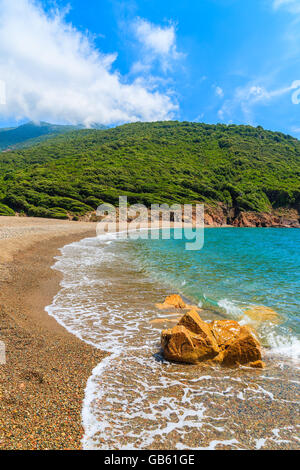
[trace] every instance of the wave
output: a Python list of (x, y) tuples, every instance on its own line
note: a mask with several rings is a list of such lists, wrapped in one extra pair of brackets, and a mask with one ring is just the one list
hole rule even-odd
[(235, 302), (225, 299), (218, 301), (219, 302), (214, 301), (219, 307), (225, 311), (227, 318), (237, 320), (242, 325), (251, 325), (256, 329), (259, 338), (267, 348), (267, 353), (270, 355), (275, 355), (285, 357), (294, 360), (300, 359), (300, 341), (291, 330), (284, 325), (277, 325), (269, 321), (263, 322), (259, 325), (247, 315), (247, 309), (258, 306), (254, 305), (251, 306), (239, 305)]
[(269, 354), (287, 357), (292, 359), (296, 361), (300, 358), (300, 342), (298, 338), (294, 336), (281, 336), (273, 332), (271, 332), (268, 337), (271, 348)]
[[(277, 391), (275, 378), (271, 380), (267, 392), (264, 379), (255, 374), (259, 387), (249, 386), (245, 377), (241, 378), (229, 371), (222, 375), (217, 369), (204, 374), (196, 369), (183, 367), (165, 362), (157, 355), (160, 332), (150, 322), (157, 313), (153, 305), (166, 294), (165, 287), (136, 269), (129, 252), (127, 242), (118, 244), (118, 239), (110, 235), (80, 241), (64, 247), (53, 268), (63, 272), (62, 288), (46, 311), (70, 332), (87, 343), (110, 354), (96, 366), (87, 382), (83, 404), (82, 417), (84, 432), (82, 443), (85, 449), (119, 449), (175, 448), (181, 445), (185, 448), (194, 448), (193, 442), (199, 442), (199, 448), (214, 448), (221, 444), (239, 448), (255, 447), (256, 439), (245, 432), (240, 433), (246, 441), (236, 435), (229, 439), (227, 435), (236, 433), (230, 428), (229, 418), (235, 413), (235, 429), (243, 428), (243, 420), (239, 419), (239, 402), (247, 400), (265, 400), (272, 396), (272, 402), (282, 404), (282, 398)], [(203, 296), (203, 307), (209, 304), (212, 309), (222, 310), (228, 318), (233, 317), (238, 318), (242, 311), (238, 305), (225, 299), (219, 301)], [(276, 342), (274, 349), (283, 348), (283, 342)], [(291, 398), (282, 397), (292, 406)], [(210, 407), (213, 399), (217, 406)], [(253, 383), (253, 370), (249, 372)]]

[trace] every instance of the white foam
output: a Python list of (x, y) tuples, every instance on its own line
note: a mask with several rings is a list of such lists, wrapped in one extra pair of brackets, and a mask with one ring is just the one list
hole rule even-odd
[[(139, 299), (131, 299), (130, 282), (137, 283), (137, 276), (131, 278), (130, 270), (123, 273), (125, 264), (122, 254), (122, 245), (117, 253), (114, 246), (120, 240), (110, 234), (88, 239), (65, 246), (61, 251), (62, 255), (57, 258), (54, 268), (62, 272), (64, 276), (60, 290), (46, 311), (69, 331), (85, 342), (110, 354), (96, 366), (87, 382), (83, 404), (82, 417), (84, 432), (82, 443), (84, 449), (140, 449), (151, 448), (158, 441), (167, 448), (170, 437), (175, 434), (181, 436), (176, 448), (189, 448), (187, 443), (192, 433), (204, 433), (208, 431), (217, 438), (211, 439), (207, 449), (214, 449), (219, 445), (226, 445), (236, 449), (245, 447), (235, 439), (227, 440), (228, 432), (233, 433), (227, 425), (231, 410), (225, 406), (235, 397), (245, 400), (257, 399), (274, 400), (273, 393), (260, 385), (255, 388), (250, 387), (239, 377), (229, 374), (212, 373), (196, 377), (186, 369), (180, 373), (176, 365), (155, 359), (154, 355), (158, 349), (157, 331), (150, 322), (156, 312), (151, 305), (144, 303), (144, 290), (152, 293), (157, 288), (151, 280), (140, 278), (140, 292), (135, 291), (135, 295), (140, 295)], [(127, 292), (121, 300), (111, 289), (115, 284), (120, 285), (120, 292)], [(226, 301), (221, 304), (236, 316), (240, 311), (232, 307), (232, 303)], [(222, 405), (214, 414), (214, 400)], [(144, 341), (141, 348), (141, 336)], [(136, 307), (143, 304), (143, 309)], [(112, 268), (112, 273), (106, 268)]]
[(243, 311), (238, 305), (231, 301), (227, 299), (222, 299), (218, 302), (218, 306), (223, 309), (224, 309), (228, 316), (232, 318), (239, 318), (243, 315)]
[[(266, 354), (282, 356), (297, 361), (300, 357), (300, 343), (299, 339), (281, 326), (275, 325), (270, 322), (265, 322), (257, 328), (258, 338), (263, 341), (263, 343), (267, 342), (269, 346)], [(250, 318), (246, 315), (242, 307), (227, 299), (223, 299), (218, 302), (218, 306), (224, 310), (229, 318), (236, 319), (242, 325), (252, 325), (257, 327), (257, 324)]]
[(255, 446), (256, 450), (259, 450), (264, 447), (266, 440), (267, 439), (262, 438), (260, 439), (256, 439), (255, 442), (256, 440), (256, 444)]
[(298, 361), (300, 358), (300, 343), (299, 339), (294, 336), (282, 336), (273, 332), (268, 335), (269, 344), (271, 345), (271, 350), (267, 353), (270, 354), (287, 357), (291, 358), (293, 360)]
[[(94, 399), (96, 395), (100, 396), (97, 384), (95, 378), (101, 376), (104, 370), (109, 367), (110, 363), (114, 358), (114, 356), (109, 356), (104, 359), (93, 369), (92, 374), (88, 380), (85, 390), (85, 396), (83, 401), (82, 416), (82, 422), (84, 430), (84, 435), (82, 439), (82, 445), (84, 449), (89, 450), (93, 450), (97, 448), (97, 446), (93, 445), (93, 438), (99, 429), (99, 423), (92, 411), (92, 407)], [(103, 422), (102, 425), (102, 429), (105, 429), (107, 423)]]

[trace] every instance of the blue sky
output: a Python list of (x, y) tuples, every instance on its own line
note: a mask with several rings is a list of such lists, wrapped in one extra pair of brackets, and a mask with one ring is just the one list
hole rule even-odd
[(110, 125), (126, 122), (173, 119), (213, 123), (217, 122), (258, 125), (274, 130), (278, 130), (300, 137), (300, 0), (187, 0), (137, 0), (133, 1), (105, 0), (59, 0), (53, 1), (13, 0), (0, 0), (0, 80), (5, 83), (6, 104), (0, 104), (0, 127), (31, 119), (58, 122), (84, 122), (87, 126), (96, 121)]

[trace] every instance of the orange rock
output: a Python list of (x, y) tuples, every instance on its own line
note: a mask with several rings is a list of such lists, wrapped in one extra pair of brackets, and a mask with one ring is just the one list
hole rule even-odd
[(189, 310), (181, 319), (176, 327), (162, 331), (161, 342), (165, 358), (176, 362), (197, 363), (204, 361), (212, 361), (225, 366), (236, 366), (240, 364), (248, 364), (252, 367), (261, 368), (265, 366), (261, 359), (261, 354), (260, 345), (253, 333), (251, 327), (241, 326), (237, 321), (229, 320), (214, 321), (209, 324), (203, 321), (196, 310)]
[(215, 357), (214, 357), (212, 361), (214, 362), (212, 363), (218, 363), (216, 364), (222, 365), (224, 357), (224, 351), (222, 350), (220, 350), (219, 354)]
[(202, 332), (202, 328), (204, 323), (206, 329), (209, 328), (207, 324), (202, 321), (198, 313), (198, 312), (193, 309), (183, 315), (180, 319), (178, 325), (182, 325), (186, 327), (187, 329), (196, 334), (198, 334)]
[(259, 360), (260, 361), (251, 362), (249, 365), (254, 368), (263, 368), (265, 367), (265, 363), (263, 361)]
[(175, 294), (170, 296), (169, 296), (166, 298), (164, 303), (168, 305), (170, 305), (176, 308), (185, 308), (186, 306), (185, 302), (182, 299), (180, 295)]
[(240, 364), (245, 364), (261, 360), (261, 353), (260, 346), (254, 335), (250, 327), (240, 326), (238, 322), (231, 320), (223, 320), (219, 321), (215, 321), (210, 324), (211, 329), (217, 341), (220, 351), (219, 355), (213, 361), (226, 366), (232, 366)]
[(261, 355), (260, 344), (253, 335), (251, 331), (248, 327), (241, 327), (239, 336), (229, 341), (223, 345), (224, 355), (223, 359), (222, 364), (228, 366), (232, 366), (240, 364), (245, 364), (262, 360)]
[(240, 334), (241, 328), (238, 322), (231, 320), (220, 320), (218, 321), (214, 321), (210, 323), (210, 327), (216, 339), (219, 346), (221, 347), (227, 342), (234, 339)]
[(166, 298), (163, 304), (157, 304), (157, 307), (161, 309), (170, 308), (170, 307), (183, 309), (186, 308), (186, 304), (185, 303), (182, 299), (180, 295), (174, 294), (175, 295), (171, 295)]
[(172, 361), (178, 362), (191, 363), (195, 364), (204, 360), (208, 360), (213, 358), (220, 353), (215, 341), (213, 342), (214, 339), (211, 334), (209, 336), (202, 330), (202, 335), (198, 334), (195, 334), (182, 325), (178, 325), (173, 328), (162, 332), (161, 339), (161, 343), (165, 358)]
[(218, 349), (218, 345), (209, 325), (201, 319), (197, 311), (195, 310), (191, 310), (184, 315), (180, 320), (178, 324), (184, 326), (191, 332), (197, 335), (202, 336), (207, 342), (209, 344), (217, 351)]
[(268, 307), (262, 306), (256, 306), (250, 308), (244, 312), (250, 319), (257, 323), (260, 323), (268, 321), (272, 323), (277, 324), (281, 323), (283, 321), (279, 314), (272, 309)]

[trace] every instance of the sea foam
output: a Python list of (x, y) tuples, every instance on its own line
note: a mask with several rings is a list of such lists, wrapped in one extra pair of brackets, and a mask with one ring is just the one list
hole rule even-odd
[[(202, 373), (197, 369), (164, 362), (159, 353), (159, 331), (149, 322), (157, 312), (153, 305), (165, 295), (165, 288), (136, 268), (135, 263), (131, 264), (129, 243), (110, 236), (86, 239), (64, 247), (53, 268), (63, 272), (62, 288), (55, 297), (51, 306), (46, 308), (47, 312), (69, 331), (85, 342), (108, 353), (107, 357), (96, 366), (87, 382), (83, 404), (82, 417), (84, 432), (82, 444), (85, 449), (100, 449), (195, 448), (193, 442), (198, 441), (198, 448), (212, 449), (224, 446), (243, 449), (263, 444), (258, 437), (248, 435), (240, 417), (239, 404), (253, 400), (264, 402), (270, 400), (275, 404), (289, 401), (277, 393), (276, 380), (267, 380), (250, 371), (242, 378), (234, 372), (220, 374), (220, 370), (212, 369), (210, 374)], [(239, 308), (228, 301), (220, 301), (220, 307), (225, 309), (228, 316), (239, 315)], [(283, 344), (274, 343), (274, 350), (282, 348)], [(235, 426), (231, 425), (231, 417), (235, 415)], [(255, 382), (254, 386), (249, 386), (248, 379)]]

